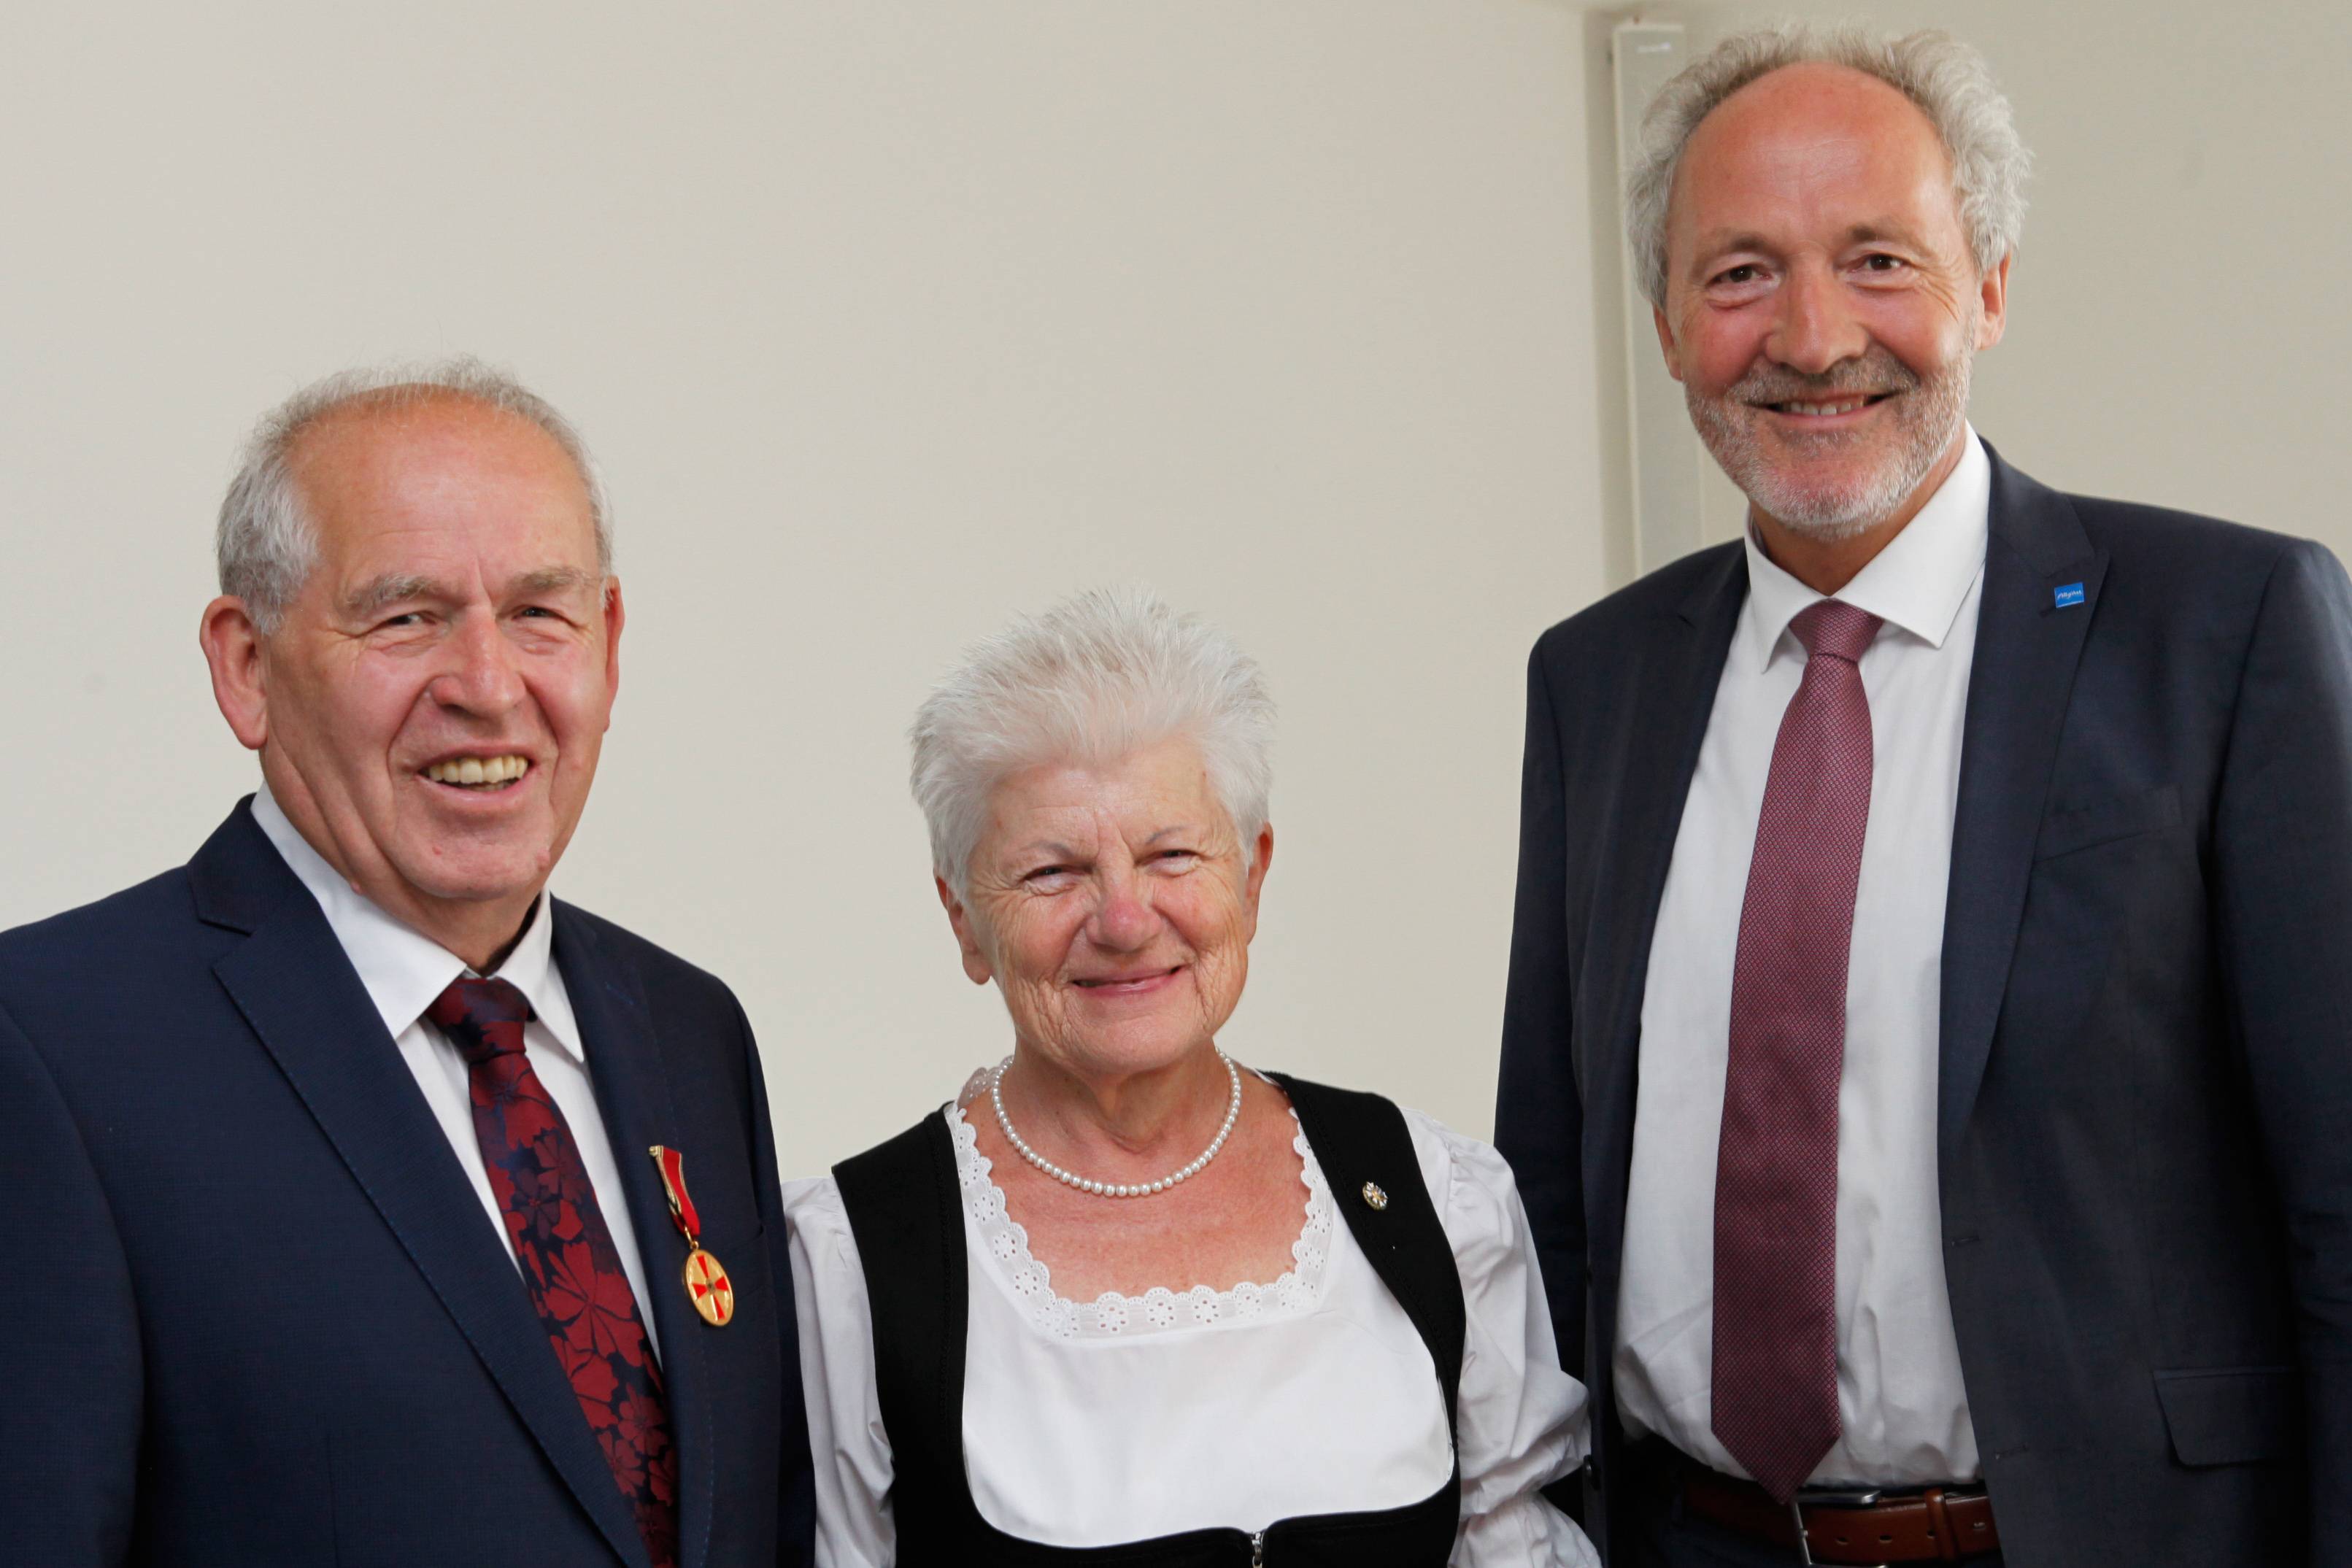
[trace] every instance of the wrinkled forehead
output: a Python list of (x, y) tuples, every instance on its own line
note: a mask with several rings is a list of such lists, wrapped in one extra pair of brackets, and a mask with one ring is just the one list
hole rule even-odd
[(396, 569), (404, 559), (469, 554), (513, 560), (519, 570), (594, 569), (597, 556), (593, 506), (586, 482), (562, 444), (529, 419), (459, 395), (361, 400), (324, 414), (300, 434), (289, 455), (291, 472), (327, 560), (374, 571)]
[(1113, 838), (1136, 845), (1183, 829), (1205, 833), (1230, 833), (1231, 823), (1199, 747), (1189, 737), (1175, 737), (1108, 758), (1055, 758), (1018, 767), (1000, 777), (989, 793), (983, 846), (998, 848), (1043, 835), (1073, 849)]
[(1750, 207), (1801, 201), (1810, 205), (1926, 205), (1957, 211), (1950, 157), (1928, 116), (1901, 90), (1866, 73), (1843, 66), (1812, 62), (1781, 68), (1745, 85), (1717, 105), (1692, 131), (1676, 169), (1669, 211), (1678, 228), (1702, 229)]

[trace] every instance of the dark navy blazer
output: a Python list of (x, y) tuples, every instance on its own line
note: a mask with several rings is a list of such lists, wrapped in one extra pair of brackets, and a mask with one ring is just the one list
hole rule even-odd
[[(2256, 1568), (2352, 1563), (2352, 583), (2317, 545), (2164, 510), (2057, 494), (1995, 459), (1980, 617), (1968, 700), (1943, 948), (1937, 1151), (1947, 1280), (1969, 1399), (2008, 1563), (2017, 1568), (2103, 1562)], [(1532, 655), (1520, 861), (1496, 1128), (1536, 1228), (1565, 1361), (1592, 1386), (1601, 1416), (1586, 1515), (1618, 1563), (1639, 1560), (1609, 1505), (1625, 1482), (1610, 1385), (1643, 1008), (1654, 923), (1689, 785), (1747, 581), (1743, 551), (1731, 544), (1680, 560), (1547, 632)]]
[[(571, 1568), (647, 1562), (632, 1520), (494, 1227), (318, 906), (241, 804), (188, 865), (93, 905), (0, 936), (0, 1563), (34, 1568), (114, 1564)], [(747, 1019), (719, 981), (593, 915), (553, 903), (554, 946), (625, 1189), (599, 1199), (625, 1205), (643, 1253), (680, 1458), (681, 1568), (808, 1563), (814, 1520), (790, 1281), (767, 1102)], [(648, 1146), (679, 1147), (708, 1246), (732, 1274), (739, 1311), (724, 1329), (702, 1323), (677, 1280), (684, 1255)]]

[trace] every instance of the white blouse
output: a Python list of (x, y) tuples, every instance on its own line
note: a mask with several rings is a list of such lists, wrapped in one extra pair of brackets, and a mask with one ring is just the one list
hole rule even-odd
[[(1013, 1536), (1059, 1546), (1102, 1546), (1214, 1526), (1257, 1531), (1281, 1517), (1407, 1507), (1442, 1488), (1453, 1469), (1442, 1395), (1426, 1345), (1355, 1243), (1302, 1133), (1306, 1218), (1288, 1271), (1271, 1283), (1071, 1301), (1055, 1294), (959, 1109), (946, 1108), (962, 1191), (970, 1310), (962, 1437), (971, 1496), (987, 1522)], [(1468, 1312), (1458, 1411), (1463, 1496), (1453, 1568), (1593, 1565), (1599, 1559), (1577, 1526), (1537, 1495), (1537, 1489), (1578, 1468), (1587, 1449), (1586, 1390), (1559, 1367), (1526, 1218), (1507, 1166), (1492, 1148), (1406, 1112), (1422, 1176), (1455, 1255)], [(879, 1408), (867, 1286), (836, 1184), (828, 1176), (787, 1184), (784, 1195), (816, 1484), (818, 1568), (890, 1568), (896, 1560), (891, 1451)]]

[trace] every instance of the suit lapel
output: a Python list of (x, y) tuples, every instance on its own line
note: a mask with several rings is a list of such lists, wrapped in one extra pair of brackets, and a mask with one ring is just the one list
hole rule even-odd
[(217, 977), (571, 1490), (624, 1563), (647, 1568), (634, 1520), (549, 1343), (512, 1261), (323, 915), (242, 807), (193, 864), (200, 916), (250, 934), (215, 966)]
[(1988, 550), (1967, 706), (1942, 955), (1938, 1124), (1939, 1146), (1948, 1152), (1966, 1124), (1982, 1081), (2019, 933), (2032, 860), (2079, 659), (2095, 613), (2107, 554), (2094, 549), (2068, 500), (2009, 467), (1994, 454)]
[(682, 1150), (689, 1191), (695, 1183), (697, 1143), (676, 1114), (656, 1030), (636, 970), (599, 937), (593, 924), (562, 903), (552, 900), (554, 953), (582, 1033), (586, 1063), (607, 1128), (644, 1269), (667, 1389), (673, 1439), (678, 1445), (679, 1568), (698, 1568), (708, 1552), (715, 1504), (715, 1449), (703, 1335), (711, 1332), (692, 1309), (681, 1276), (686, 1246), (671, 1217), (650, 1147), (660, 1144)]
[[(1643, 627), (1637, 695), (1631, 707), (1613, 819), (1604, 833), (1593, 903), (1592, 977), (1603, 987), (1592, 1017), (1602, 1021), (1592, 1050), (1578, 1068), (1588, 1127), (1600, 1133), (1585, 1140), (1587, 1191), (1599, 1198), (1587, 1216), (1593, 1228), (1595, 1266), (1613, 1278), (1622, 1252), (1623, 1206), (1631, 1156), (1642, 1013), (1651, 945), (1674, 845), (1747, 584), (1745, 552), (1737, 545), (1725, 548), (1679, 607)], [(1614, 1334), (1612, 1322), (1594, 1328)]]

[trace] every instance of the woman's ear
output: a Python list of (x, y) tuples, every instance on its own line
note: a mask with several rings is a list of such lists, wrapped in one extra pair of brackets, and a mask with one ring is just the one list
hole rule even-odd
[(986, 985), (992, 977), (992, 967), (977, 939), (975, 922), (944, 880), (935, 874), (935, 889), (961, 948), (962, 966), (967, 976), (975, 985)]
[(1255, 843), (1249, 868), (1245, 875), (1244, 893), (1247, 937), (1255, 938), (1261, 892), (1274, 850), (1274, 831), (1270, 821), (1261, 826)]

